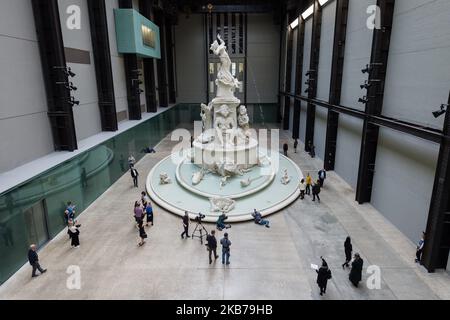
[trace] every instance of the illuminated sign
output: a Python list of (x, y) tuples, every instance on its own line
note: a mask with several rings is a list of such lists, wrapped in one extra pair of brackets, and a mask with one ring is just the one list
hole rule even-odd
[(143, 43), (144, 45), (149, 47), (154, 48), (156, 47), (156, 41), (155, 32), (147, 26), (146, 25), (142, 25), (141, 27)]

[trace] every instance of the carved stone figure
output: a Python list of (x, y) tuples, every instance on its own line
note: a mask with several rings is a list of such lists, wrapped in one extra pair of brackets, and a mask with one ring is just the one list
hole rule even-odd
[(211, 125), (211, 121), (212, 117), (211, 114), (212, 108), (212, 104), (206, 105), (202, 103), (201, 106), (201, 111), (200, 115), (202, 120), (202, 130), (204, 131), (209, 129), (212, 127)]
[(201, 170), (194, 173), (192, 177), (192, 184), (194, 185), (198, 185), (204, 178), (205, 174), (205, 170), (203, 169), (201, 169)]
[(161, 185), (170, 184), (172, 182), (170, 178), (169, 178), (167, 173), (162, 172), (161, 174), (160, 172), (160, 183)]
[(249, 128), (250, 130), (249, 121), (249, 117), (247, 112), (247, 108), (243, 105), (242, 104), (239, 108), (238, 120), (239, 130), (239, 136), (247, 141), (250, 139), (251, 134)]
[(230, 198), (220, 197), (213, 197), (215, 198), (210, 198), (210, 207), (211, 205), (210, 211), (213, 212), (218, 212), (227, 213), (234, 209), (236, 201)]
[(234, 123), (233, 119), (231, 115), (230, 108), (226, 105), (222, 105), (216, 112), (216, 117), (214, 126), (216, 131), (217, 136), (221, 145), (224, 146), (227, 144), (232, 144), (234, 140), (235, 136), (235, 132)]
[(221, 178), (220, 185), (222, 187), (224, 187), (227, 183), (228, 178), (230, 178), (230, 176), (224, 176)]
[(288, 174), (287, 169), (284, 169), (284, 173), (281, 179), (281, 181), (283, 185), (287, 185), (290, 181), (290, 178)]
[(248, 179), (244, 179), (240, 181), (240, 184), (242, 188), (246, 188), (246, 187), (250, 186), (250, 185), (252, 181), (250, 178), (246, 178)]
[[(238, 80), (234, 78), (231, 72), (231, 66), (232, 62), (226, 50), (225, 42), (221, 38), (219, 34), (217, 36), (217, 40), (211, 45), (210, 49), (215, 55), (219, 56), (221, 64), (217, 76), (216, 84), (221, 90), (223, 86), (226, 90), (224, 96), (230, 96), (234, 94), (235, 89), (239, 88), (240, 84)], [(218, 92), (218, 96), (222, 96), (221, 95), (220, 89)]]

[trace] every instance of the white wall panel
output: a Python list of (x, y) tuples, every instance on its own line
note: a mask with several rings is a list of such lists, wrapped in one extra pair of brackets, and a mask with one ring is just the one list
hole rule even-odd
[(2, 0), (0, 14), (0, 138), (0, 148), (5, 156), (0, 156), (0, 173), (9, 170), (47, 154), (53, 151), (53, 141), (49, 122), (45, 88), (42, 73), (42, 69), (31, 1), (25, 0)]
[[(442, 129), (443, 117), (436, 119), (430, 114), (441, 104), (447, 101), (450, 83), (450, 2), (446, 0), (431, 1), (427, 0), (396, 0), (384, 100), (383, 114), (394, 117)], [(430, 204), (435, 172), (439, 149), (438, 145), (382, 128), (377, 153), (372, 203), (381, 212), (414, 242), (425, 228)]]

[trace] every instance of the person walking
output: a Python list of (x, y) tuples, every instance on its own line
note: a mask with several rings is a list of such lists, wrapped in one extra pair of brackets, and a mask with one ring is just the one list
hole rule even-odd
[(318, 173), (318, 177), (320, 182), (320, 187), (323, 188), (325, 179), (326, 179), (326, 173), (325, 169), (321, 169)]
[(289, 148), (287, 143), (284, 143), (283, 148), (284, 156), (286, 156), (287, 158), (288, 154), (288, 150)]
[(143, 210), (141, 206), (138, 201), (135, 201), (134, 208), (134, 214), (135, 220), (137, 224), (138, 227), (141, 222), (142, 222), (143, 218)]
[(355, 253), (351, 268), (351, 270), (349, 275), (349, 279), (355, 287), (359, 287), (358, 286), (359, 283), (362, 279), (363, 260), (358, 253)]
[(320, 185), (320, 181), (319, 180), (313, 185), (312, 189), (313, 199), (312, 201), (315, 201), (316, 197), (317, 197), (319, 203), (320, 203), (320, 199), (319, 195), (321, 191)]
[(228, 237), (228, 233), (225, 233), (224, 235), (224, 239), (223, 237), (220, 242), (222, 246), (222, 264), (230, 265), (229, 259), (230, 257), (230, 250), (231, 242)]
[(139, 174), (137, 170), (133, 167), (135, 166), (131, 166), (130, 171), (131, 176), (133, 180), (134, 187), (138, 188), (138, 178)]
[(181, 238), (184, 239), (184, 235), (186, 235), (187, 238), (190, 238), (188, 231), (189, 231), (189, 225), (190, 221), (189, 216), (187, 211), (185, 211), (185, 214), (182, 219), (183, 225), (184, 230), (182, 234), (181, 232)]
[(351, 238), (349, 237), (347, 237), (344, 243), (344, 248), (345, 252), (346, 260), (342, 265), (342, 268), (345, 269), (345, 267), (349, 267), (349, 262), (351, 261), (352, 255), (352, 249)]
[(216, 261), (219, 256), (217, 254), (217, 241), (215, 237), (215, 230), (211, 230), (211, 232), (206, 238), (207, 243), (206, 245), (209, 252), (209, 264), (212, 264), (212, 254), (214, 254), (214, 258)]
[(423, 231), (422, 236), (417, 245), (416, 254), (415, 262), (418, 263), (420, 263), (421, 262), (423, 250), (425, 242), (425, 231), (424, 233)]
[(307, 173), (306, 180), (306, 195), (310, 195), (311, 193), (312, 178), (309, 173)]
[(29, 262), (32, 267), (32, 276), (33, 278), (39, 276), (36, 274), (36, 270), (40, 270), (38, 271), (42, 274), (46, 272), (47, 270), (48, 269), (44, 269), (40, 266), (39, 259), (38, 255), (36, 251), (36, 245), (34, 244), (32, 244), (29, 249), (28, 254), (28, 258)]
[(79, 248), (80, 246), (79, 236), (80, 232), (78, 227), (74, 224), (73, 224), (69, 227), (69, 231), (71, 240), (71, 247), (74, 248)]
[(297, 153), (298, 143), (298, 139), (295, 139), (294, 144), (294, 152)]
[(329, 281), (332, 277), (331, 271), (328, 267), (327, 263), (321, 256), (322, 261), (322, 265), (317, 271), (316, 269), (317, 275), (317, 281), (316, 281), (319, 287), (320, 291), (320, 295), (326, 294), (327, 285), (328, 279)]
[(141, 246), (145, 244), (145, 239), (148, 237), (146, 233), (143, 225), (143, 221), (141, 220), (138, 225), (140, 241), (138, 244), (138, 246)]
[(153, 209), (150, 201), (149, 201), (146, 203), (145, 212), (147, 218), (146, 222), (146, 226), (148, 226), (150, 222), (153, 227), (154, 223), (153, 214)]
[(300, 198), (302, 200), (304, 200), (306, 187), (306, 184), (304, 179), (302, 179), (299, 184)]

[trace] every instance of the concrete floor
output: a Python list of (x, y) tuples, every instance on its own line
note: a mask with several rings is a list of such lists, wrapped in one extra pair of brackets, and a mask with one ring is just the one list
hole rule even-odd
[[(132, 206), (144, 188), (145, 176), (158, 161), (169, 154), (174, 144), (167, 138), (158, 145), (156, 154), (148, 155), (137, 164), (141, 177), (139, 189), (132, 188), (131, 178), (126, 174), (86, 210), (79, 218), (81, 224), (80, 249), (72, 249), (65, 231), (49, 243), (39, 254), (42, 265), (48, 269), (48, 273), (31, 280), (31, 270), (28, 263), (0, 288), (0, 299), (235, 299), (405, 299), (450, 299), (450, 276), (445, 271), (429, 274), (421, 267), (414, 263), (415, 245), (401, 233), (370, 205), (358, 205), (354, 200), (354, 192), (336, 173), (330, 172), (321, 196), (321, 205), (309, 199), (298, 201), (281, 212), (270, 216), (272, 228), (268, 229), (249, 223), (234, 224), (229, 231), (232, 244), (231, 266), (224, 267), (219, 260), (210, 266), (205, 248), (198, 239), (180, 240), (181, 219), (155, 206), (155, 226), (148, 229), (149, 238), (143, 247), (137, 247), (138, 235), (132, 214)], [(363, 281), (357, 290), (348, 282), (348, 271), (341, 268), (344, 259), (343, 242), (348, 234), (352, 237), (354, 250), (360, 253), (364, 261)], [(334, 273), (325, 297), (319, 297), (315, 272), (309, 268), (311, 263), (319, 264), (323, 255)], [(304, 173), (310, 171), (315, 174), (323, 164), (301, 152), (289, 155), (301, 168)], [(366, 269), (370, 264), (381, 267), (381, 289), (368, 289)], [(69, 290), (66, 285), (70, 276), (66, 271), (70, 265), (79, 266), (81, 271), (81, 290)], [(287, 132), (282, 132), (282, 139), (290, 140)], [(218, 239), (224, 233), (218, 232)], [(205, 225), (209, 230), (213, 225)]]

